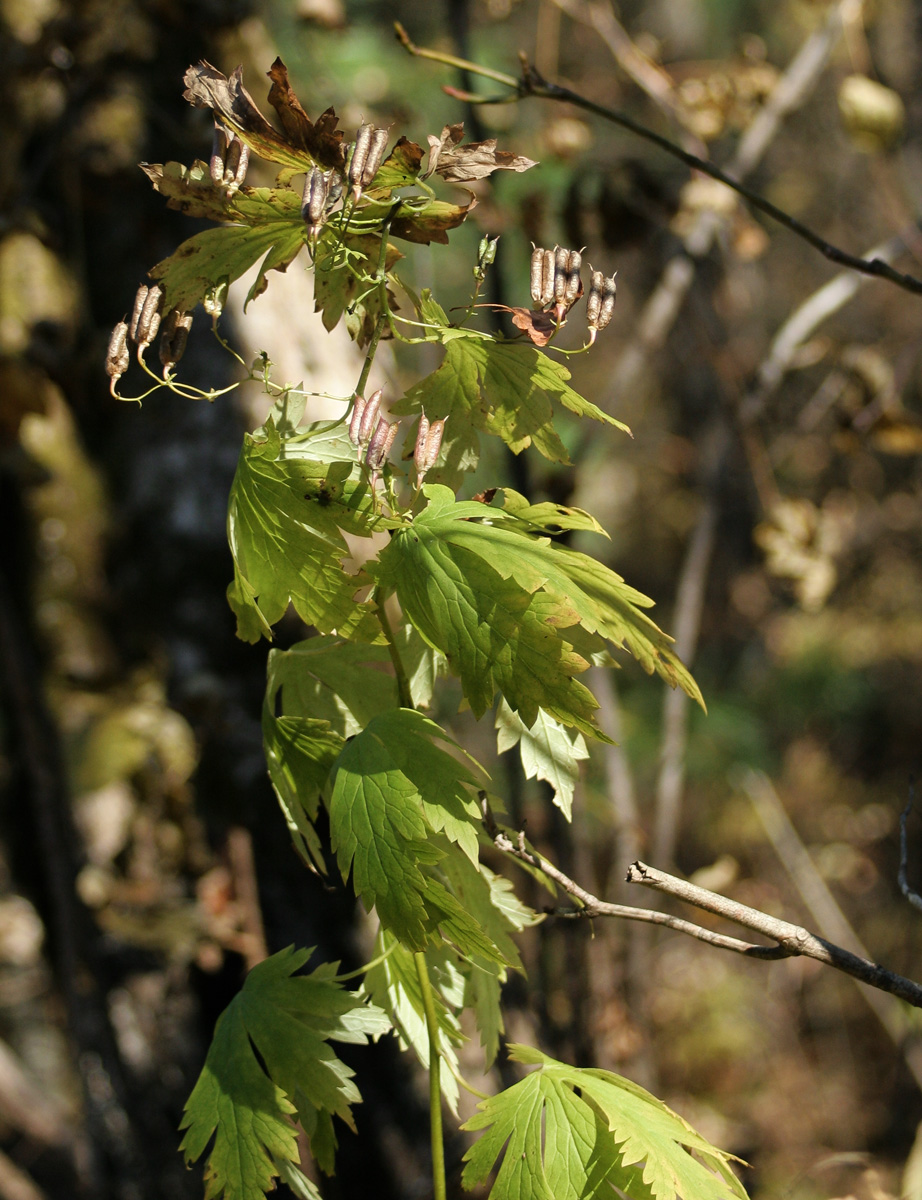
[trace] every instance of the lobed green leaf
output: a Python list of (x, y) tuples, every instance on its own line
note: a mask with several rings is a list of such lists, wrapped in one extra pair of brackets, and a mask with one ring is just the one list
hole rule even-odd
[(667, 1106), (637, 1085), (607, 1071), (574, 1069), (526, 1046), (512, 1045), (509, 1054), (515, 1061), (539, 1067), (518, 1083), (479, 1105), (479, 1112), (464, 1125), (465, 1129), (487, 1131), (465, 1155), (464, 1186), (469, 1189), (484, 1181), (503, 1156), (490, 1195), (491, 1200), (584, 1200), (598, 1196), (611, 1196), (613, 1187), (632, 1200), (745, 1200), (746, 1193), (728, 1165), (732, 1156), (712, 1146)]
[(344, 989), (331, 978), (336, 968), (326, 964), (307, 976), (293, 976), (312, 954), (289, 947), (252, 969), (242, 989), (221, 1016), (202, 1072), (186, 1105), (181, 1128), (187, 1130), (181, 1147), (189, 1163), (201, 1157), (212, 1137), (216, 1138), (206, 1168), (206, 1200), (256, 1200), (271, 1189), (284, 1164), (298, 1162), (297, 1132), (290, 1118), (308, 1116), (309, 1109), (334, 1114), (352, 1125), (351, 1106), (362, 1099), (352, 1081), (353, 1073), (333, 1052), (327, 1041), (362, 1042), (386, 1032), (390, 1024), (384, 1012)]

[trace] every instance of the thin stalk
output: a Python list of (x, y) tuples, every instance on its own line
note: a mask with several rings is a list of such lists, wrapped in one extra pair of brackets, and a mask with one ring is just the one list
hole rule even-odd
[(408, 708), (414, 708), (409, 681), (398, 651), (393, 630), (386, 612), (384, 600), (376, 588), (373, 598), (377, 607), (378, 619), (386, 638), (389, 653), (394, 666), (399, 698), (401, 707)]
[(446, 1200), (446, 1185), (441, 1105), (440, 1067), (441, 1057), (438, 1042), (438, 1026), (433, 995), (425, 955), (421, 952), (416, 952), (414, 958), (421, 990), (427, 1026), (429, 1049), (430, 1119), (431, 1146), (434, 1200)]

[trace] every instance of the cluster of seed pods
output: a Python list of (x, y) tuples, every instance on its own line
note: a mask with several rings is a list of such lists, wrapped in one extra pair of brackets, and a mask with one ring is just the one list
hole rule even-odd
[[(358, 448), (374, 477), (381, 471), (394, 441), (400, 421), (390, 422), (379, 413), (383, 390), (378, 389), (367, 399), (356, 395), (349, 427), (349, 438)], [(416, 468), (418, 482), (422, 482), (427, 472), (434, 466), (440, 452), (445, 423), (445, 418), (430, 422), (423, 411), (420, 418), (413, 458)]]
[(136, 344), (139, 361), (143, 361), (144, 352), (160, 332), (159, 355), (165, 379), (182, 357), (192, 324), (193, 314), (173, 309), (162, 319), (161, 311), (163, 296), (162, 289), (157, 285), (141, 285), (136, 294), (130, 320), (123, 320), (116, 324), (110, 337), (106, 360), (106, 371), (111, 380), (110, 389), (114, 396), (117, 383), (129, 366), (129, 344)]
[(388, 140), (388, 130), (368, 123), (360, 126), (350, 152), (345, 173), (334, 169), (325, 171), (316, 165), (308, 172), (302, 197), (302, 216), (307, 225), (310, 239), (314, 241), (319, 237), (324, 221), (342, 195), (347, 182), (356, 201), (371, 183), (382, 163)]
[[(584, 292), (581, 278), (582, 252), (555, 246), (554, 250), (534, 247), (531, 259), (531, 296), (536, 307), (541, 311), (553, 311), (557, 324), (561, 324), (570, 310)], [(593, 270), (590, 265), (591, 279), (587, 305), (587, 314), (590, 333), (590, 345), (594, 342), (597, 332), (607, 326), (612, 318), (616, 295), (616, 275), (607, 277), (600, 271)]]

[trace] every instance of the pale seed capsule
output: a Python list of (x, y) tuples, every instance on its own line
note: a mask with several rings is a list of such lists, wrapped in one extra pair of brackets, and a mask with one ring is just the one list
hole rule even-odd
[(228, 132), (223, 126), (216, 122), (214, 127), (212, 149), (209, 165), (209, 171), (213, 182), (219, 187), (224, 185), (226, 157), (228, 146)]
[(384, 417), (380, 417), (374, 432), (371, 437), (366, 454), (366, 463), (373, 472), (378, 472), (383, 466), (397, 433), (399, 422), (390, 423)]
[(234, 194), (244, 182), (247, 171), (249, 159), (249, 149), (239, 138), (235, 137), (228, 147), (226, 158), (223, 182), (227, 190), (228, 198)]
[(363, 174), (375, 130), (375, 126), (371, 124), (363, 124), (358, 128), (348, 169), (348, 179), (357, 195), (361, 193)]
[(421, 411), (413, 457), (418, 473), (420, 469), (420, 460), (424, 456), (427, 438), (429, 433), (430, 423), (424, 411)]
[(351, 442), (358, 447), (361, 443), (360, 432), (361, 424), (367, 404), (366, 400), (361, 395), (356, 395), (354, 399), (353, 411), (351, 417), (349, 427), (349, 437)]
[(616, 273), (609, 277), (605, 277), (601, 272), (593, 271), (589, 299), (586, 303), (590, 329), (602, 330), (609, 324), (612, 318), (616, 300)]
[(362, 173), (362, 184), (365, 188), (371, 184), (381, 164), (388, 141), (388, 128), (376, 128), (373, 133), (371, 143)]
[(567, 273), (569, 262), (570, 251), (560, 247), (555, 247), (554, 299), (559, 307), (563, 303), (567, 284)]
[(127, 345), (128, 325), (123, 319), (114, 328), (110, 337), (107, 353), (105, 369), (111, 380), (110, 390), (114, 390), (117, 381), (127, 370), (129, 363), (129, 353)]
[(138, 324), (148, 295), (149, 289), (146, 285), (141, 285), (138, 289), (135, 296), (132, 313), (129, 323), (128, 330), (128, 337), (133, 341), (138, 341), (137, 334)]
[[(418, 478), (421, 483), (426, 474), (433, 466), (438, 458), (441, 446), (446, 418), (442, 418), (427, 424), (428, 428), (422, 447), (418, 435), (414, 459), (416, 465)], [(420, 427), (422, 430), (422, 418)]]
[(535, 247), (531, 259), (531, 293), (534, 304), (542, 309), (553, 302), (555, 291), (555, 251)]
[(139, 354), (156, 337), (160, 324), (160, 315), (159, 308), (162, 297), (162, 291), (159, 286), (155, 285), (149, 288), (140, 313), (134, 333), (134, 337), (138, 344)]
[(325, 172), (315, 165), (308, 174), (305, 182), (301, 209), (302, 217), (308, 225), (309, 236), (314, 240), (319, 236), (322, 226), (333, 179), (333, 172)]
[(555, 252), (555, 277), (554, 284), (555, 314), (559, 323), (579, 297), (580, 285), (581, 252), (563, 249), (558, 247)]
[(572, 306), (579, 296), (581, 285), (580, 273), (582, 260), (580, 251), (570, 251), (566, 272), (566, 285), (564, 298), (568, 308)]
[(368, 399), (364, 410), (359, 429), (359, 444), (363, 445), (369, 442), (376, 424), (383, 394), (382, 389), (377, 389)]
[(172, 367), (181, 360), (186, 347), (194, 316), (191, 311), (184, 312), (174, 309), (167, 316), (162, 324), (159, 351), (160, 360), (165, 378), (170, 372)]

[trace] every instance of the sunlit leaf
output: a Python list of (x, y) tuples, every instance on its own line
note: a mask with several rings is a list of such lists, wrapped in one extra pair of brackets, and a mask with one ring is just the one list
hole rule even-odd
[(529, 1047), (513, 1044), (509, 1057), (538, 1068), (512, 1087), (478, 1105), (479, 1112), (464, 1125), (465, 1129), (487, 1131), (465, 1155), (464, 1186), (469, 1189), (485, 1181), (501, 1158), (489, 1196), (493, 1200), (585, 1200), (589, 1197), (610, 1196), (614, 1187), (631, 1200), (745, 1200), (745, 1191), (729, 1167), (731, 1156), (712, 1146), (661, 1101), (631, 1082), (607, 1071), (574, 1069)]
[(181, 1128), (187, 1130), (181, 1148), (190, 1163), (201, 1157), (212, 1137), (216, 1138), (206, 1167), (206, 1197), (210, 1200), (257, 1200), (272, 1187), (281, 1162), (298, 1162), (297, 1134), (291, 1118), (307, 1106), (333, 1114), (352, 1125), (351, 1105), (361, 1101), (350, 1070), (327, 1045), (329, 1039), (360, 1044), (387, 1031), (390, 1023), (384, 1013), (331, 980), (336, 968), (325, 964), (307, 976), (293, 976), (312, 953), (287, 948), (252, 969), (242, 989), (219, 1019), (204, 1068), (186, 1105)]

